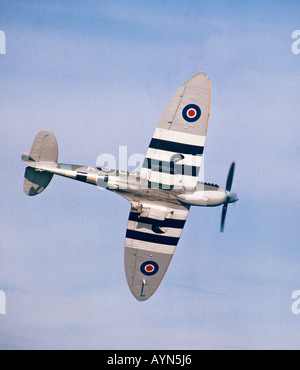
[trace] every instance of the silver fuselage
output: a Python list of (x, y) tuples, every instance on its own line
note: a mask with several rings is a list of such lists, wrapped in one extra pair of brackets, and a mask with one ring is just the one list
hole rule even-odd
[(158, 202), (166, 202), (174, 204), (184, 204), (198, 206), (218, 206), (227, 203), (232, 203), (238, 200), (235, 195), (216, 185), (198, 182), (196, 187), (190, 188), (183, 186), (180, 182), (171, 185), (159, 186), (148, 181), (148, 179), (142, 177), (137, 173), (103, 169), (90, 166), (89, 167), (83, 166), (42, 162), (33, 162), (29, 165), (39, 171), (45, 171), (75, 180), (95, 185), (101, 188), (109, 190), (122, 196), (132, 202), (139, 198), (152, 200), (154, 199)]

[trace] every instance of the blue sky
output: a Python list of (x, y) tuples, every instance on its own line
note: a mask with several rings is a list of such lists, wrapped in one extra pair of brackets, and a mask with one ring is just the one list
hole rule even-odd
[[(0, 316), (0, 349), (234, 349), (299, 349), (300, 316), (291, 314), (292, 292), (300, 289), (299, 206), (300, 57), (291, 52), (292, 32), (300, 28), (299, 17), (300, 5), (298, 1), (130, 1), (6, 1), (0, 0), (0, 29), (6, 32), (7, 55), (0, 55), (0, 119), (2, 176), (0, 198), (1, 209), (0, 250), (0, 289), (6, 293), (8, 314)], [(224, 186), (231, 161), (236, 159), (237, 165), (233, 188), (238, 194), (240, 201), (229, 208), (224, 235), (219, 234), (221, 208), (193, 208), (169, 269), (159, 289), (149, 301), (141, 304), (130, 295), (124, 272), (123, 251), (129, 208), (127, 201), (108, 192), (57, 177), (43, 194), (32, 199), (22, 193), (24, 168), (20, 160), (21, 153), (30, 148), (35, 135), (42, 129), (53, 130), (59, 143), (59, 161), (67, 163), (94, 165), (100, 153), (111, 153), (117, 157), (120, 145), (128, 145), (128, 155), (145, 152), (165, 106), (182, 83), (199, 71), (207, 72), (212, 88), (212, 106), (205, 152), (205, 180)]]

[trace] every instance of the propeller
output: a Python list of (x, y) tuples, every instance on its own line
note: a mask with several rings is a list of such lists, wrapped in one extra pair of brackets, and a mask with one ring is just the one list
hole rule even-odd
[(231, 164), (231, 166), (227, 177), (226, 186), (226, 190), (230, 192), (231, 190), (233, 179), (235, 168), (235, 162), (234, 160)]
[(224, 232), (224, 228), (226, 216), (228, 205), (230, 203), (236, 202), (238, 199), (236, 195), (236, 194), (231, 193), (231, 191), (233, 180), (235, 168), (235, 163), (234, 160), (231, 164), (228, 174), (226, 184), (226, 197), (225, 202), (223, 206), (221, 218), (221, 225), (220, 230), (222, 234)]

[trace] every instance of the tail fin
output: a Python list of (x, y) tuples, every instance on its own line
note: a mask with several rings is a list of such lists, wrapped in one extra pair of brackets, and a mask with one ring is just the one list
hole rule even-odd
[(44, 191), (49, 184), (54, 174), (34, 168), (38, 167), (38, 163), (44, 162), (49, 163), (57, 163), (58, 157), (58, 147), (56, 139), (52, 132), (43, 130), (37, 135), (35, 139), (32, 147), (30, 153), (23, 153), (22, 158), (23, 162), (28, 166), (25, 172), (24, 187), (24, 191), (27, 195), (34, 196), (39, 194)]

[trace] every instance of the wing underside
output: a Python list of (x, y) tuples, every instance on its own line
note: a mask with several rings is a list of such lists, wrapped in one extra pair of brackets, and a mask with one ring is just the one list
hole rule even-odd
[(209, 117), (211, 93), (210, 82), (206, 74), (201, 72), (195, 75), (180, 88), (178, 90), (166, 108), (159, 122), (149, 146), (140, 176), (148, 179), (148, 187), (167, 190), (173, 187), (195, 188), (197, 183), (204, 149)]
[(163, 204), (148, 204), (141, 201), (138, 208), (132, 206), (129, 218), (126, 236), (125, 257), (125, 268), (128, 284), (132, 293), (138, 301), (143, 301), (151, 297), (158, 287), (165, 274), (170, 263), (181, 235), (186, 220), (189, 212), (189, 208), (184, 206), (176, 206), (176, 208)]

